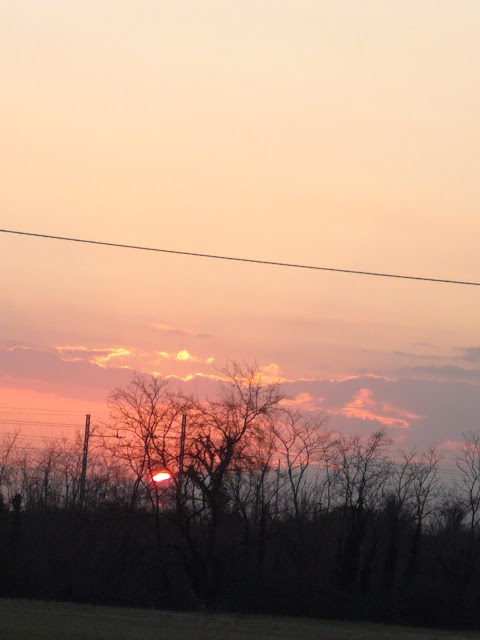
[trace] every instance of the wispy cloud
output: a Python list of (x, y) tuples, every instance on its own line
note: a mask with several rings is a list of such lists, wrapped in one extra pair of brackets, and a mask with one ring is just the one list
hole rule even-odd
[[(424, 446), (436, 442), (447, 443), (461, 441), (461, 433), (479, 428), (480, 396), (478, 392), (480, 369), (431, 367), (426, 371), (398, 369), (396, 378), (376, 375), (337, 377), (283, 379), (279, 364), (271, 362), (260, 369), (266, 382), (282, 379), (281, 391), (290, 397), (285, 405), (303, 410), (324, 411), (331, 415), (330, 424), (334, 431), (348, 433), (366, 433), (381, 426), (387, 427), (394, 438), (403, 438), (405, 446)], [(3, 385), (44, 392), (52, 392), (86, 400), (90, 398), (103, 401), (114, 388), (125, 386), (130, 379), (129, 367), (167, 377), (184, 391), (215, 397), (219, 389), (217, 382), (226, 376), (210, 364), (201, 361), (209, 358), (188, 351), (164, 352), (170, 357), (164, 358), (151, 351), (136, 351), (116, 345), (90, 347), (76, 343), (65, 343), (57, 348), (36, 348), (20, 342), (0, 346), (0, 377)], [(462, 379), (467, 375), (476, 377), (477, 384)], [(445, 452), (450, 445), (454, 449), (457, 444), (445, 444)]]
[[(112, 358), (125, 358), (131, 355), (131, 351), (122, 347), (114, 348), (90, 348), (83, 346), (56, 346), (55, 350), (64, 361), (73, 362), (84, 362), (86, 361), (104, 368)], [(129, 368), (124, 363), (121, 368)]]
[(463, 348), (461, 358), (467, 362), (480, 363), (480, 347), (476, 346), (477, 347), (471, 347)]
[(391, 352), (394, 356), (403, 358), (407, 359), (420, 360), (426, 361), (427, 360), (437, 360), (435, 361), (441, 360), (445, 361), (446, 360), (451, 359), (452, 355), (446, 355), (448, 356), (435, 354), (415, 353), (395, 350)]
[(463, 444), (462, 440), (447, 440), (438, 444), (438, 448), (440, 452), (450, 453), (452, 452), (459, 453)]
[(259, 373), (261, 377), (263, 382), (268, 383), (278, 383), (286, 381), (286, 379), (283, 374), (281, 370), (280, 365), (276, 363), (269, 363), (271, 364), (260, 366), (259, 369)]
[(210, 338), (211, 334), (199, 332), (189, 328), (174, 327), (166, 324), (155, 323), (150, 326), (154, 329), (162, 333), (175, 335), (180, 336), (188, 336), (200, 338)]
[(372, 389), (367, 388), (361, 388), (355, 395), (353, 400), (340, 409), (333, 412), (351, 418), (367, 421), (376, 422), (385, 427), (392, 427), (408, 429), (411, 425), (412, 421), (420, 420), (424, 417), (411, 412), (384, 401), (375, 401)]
[(179, 362), (201, 363), (204, 364), (213, 364), (214, 360), (214, 357), (201, 358), (201, 357), (192, 355), (188, 350), (184, 349), (177, 352), (170, 353), (162, 351), (157, 353), (157, 356), (162, 359), (173, 360)]
[(442, 381), (458, 381), (474, 383), (480, 382), (480, 368), (469, 368), (452, 365), (443, 365), (439, 366), (433, 365), (428, 366), (422, 366), (406, 367), (401, 370), (401, 375), (416, 378), (421, 378)]
[(293, 398), (286, 398), (281, 400), (280, 404), (284, 406), (301, 409), (305, 411), (316, 411), (319, 409), (319, 405), (325, 398), (319, 398), (316, 402), (310, 393), (304, 392), (305, 393), (300, 393)]
[[(209, 374), (201, 372), (195, 372), (183, 376), (175, 374), (163, 375), (164, 378), (169, 379), (177, 380), (181, 382), (189, 382), (198, 379), (202, 379), (219, 382), (223, 382), (226, 380), (223, 376), (214, 374)], [(158, 376), (162, 375), (157, 373)]]
[(390, 377), (385, 376), (387, 375), (370, 372), (361, 371), (357, 375), (343, 376), (336, 378), (330, 378), (329, 381), (341, 383), (351, 381), (357, 381), (367, 379), (377, 380), (389, 382), (396, 382), (398, 378)]
[(124, 369), (125, 365), (121, 358), (117, 358), (114, 366), (107, 366), (101, 362), (95, 362), (94, 357), (104, 358), (112, 354), (112, 350), (90, 350), (85, 347), (66, 350), (34, 348), (23, 349), (19, 348), (13, 350), (0, 347), (0, 370), (11, 386), (15, 386), (27, 390), (35, 390), (80, 398), (85, 394), (85, 398), (104, 399), (113, 388), (126, 384), (129, 378), (129, 373)]

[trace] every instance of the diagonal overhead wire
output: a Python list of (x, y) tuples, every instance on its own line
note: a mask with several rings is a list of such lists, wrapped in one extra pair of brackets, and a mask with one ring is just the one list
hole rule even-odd
[(0, 233), (54, 240), (109, 247), (176, 255), (246, 263), (281, 267), (329, 272), (376, 277), (456, 285), (480, 287), (480, 282), (410, 275), (350, 269), (285, 262), (204, 253), (143, 246), (63, 236), (6, 229), (0, 229)]

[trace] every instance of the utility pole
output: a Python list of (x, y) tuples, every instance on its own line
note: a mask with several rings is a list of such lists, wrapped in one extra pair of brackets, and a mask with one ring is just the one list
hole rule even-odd
[(180, 441), (179, 462), (179, 466), (177, 478), (177, 508), (180, 509), (180, 502), (182, 497), (183, 487), (184, 458), (185, 451), (186, 431), (186, 426), (187, 418), (186, 414), (182, 414), (182, 419), (181, 432)]
[(85, 424), (84, 443), (83, 447), (82, 466), (81, 472), (80, 483), (79, 502), (80, 508), (84, 508), (85, 494), (85, 487), (87, 466), (88, 456), (88, 451), (90, 432), (90, 414), (87, 414), (86, 417)]

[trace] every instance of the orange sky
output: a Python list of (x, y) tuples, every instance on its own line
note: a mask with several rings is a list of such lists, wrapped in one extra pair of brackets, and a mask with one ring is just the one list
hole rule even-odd
[[(1, 227), (192, 251), (480, 281), (478, 251), (480, 194), (478, 188), (480, 91), (478, 86), (480, 5), (472, 0), (375, 1), (257, 0), (168, 3), (146, 0), (135, 3), (87, 0), (75, 6), (58, 1), (5, 1), (1, 9), (0, 41), (3, 64), (0, 107)], [(290, 270), (57, 243), (0, 235), (1, 309), (0, 377), (2, 406), (60, 406), (71, 411), (102, 403), (108, 389), (126, 380), (129, 367), (183, 378), (199, 372), (210, 375), (229, 358), (258, 362), (291, 379), (338, 380), (367, 373), (391, 380), (416, 380), (417, 388), (435, 381), (439, 398), (451, 392), (452, 416), (461, 383), (473, 396), (479, 379), (479, 293), (474, 289)], [(362, 402), (397, 407), (396, 415), (435, 415), (435, 407), (410, 407), (399, 386), (394, 403), (376, 395), (380, 390), (362, 382), (337, 404), (330, 398), (333, 419), (339, 420)], [(462, 428), (473, 428), (476, 405), (468, 394)], [(456, 439), (432, 419), (428, 438)]]

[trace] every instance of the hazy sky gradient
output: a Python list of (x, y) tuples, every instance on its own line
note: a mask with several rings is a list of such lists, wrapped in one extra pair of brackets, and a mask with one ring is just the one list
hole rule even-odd
[[(479, 239), (480, 57), (480, 4), (473, 0), (284, 1), (136, 2), (86, 0), (80, 4), (5, 0), (0, 10), (0, 48), (2, 64), (0, 123), (1, 227), (185, 250), (341, 267), (480, 281)], [(5, 397), (40, 388), (61, 397), (69, 374), (74, 382), (82, 363), (77, 359), (57, 378), (65, 353), (55, 347), (82, 346), (96, 369), (106, 365), (112, 378), (98, 386), (103, 391), (125, 373), (121, 365), (167, 374), (212, 373), (227, 357), (277, 365), (287, 378), (337, 379), (366, 373), (424, 384), (438, 383), (442, 401), (450, 388), (452, 409), (458, 400), (458, 384), (478, 386), (480, 361), (472, 357), (479, 345), (480, 290), (226, 263), (0, 236), (2, 295), (0, 368)], [(72, 381), (68, 395), (82, 404), (100, 401), (92, 383), (73, 391)], [(127, 349), (131, 354), (100, 363), (93, 358), (109, 349)], [(177, 361), (172, 355), (186, 349), (194, 358)], [(403, 386), (396, 407), (410, 402)], [(471, 417), (453, 430), (473, 428)], [(6, 351), (18, 345), (32, 349)]]

